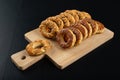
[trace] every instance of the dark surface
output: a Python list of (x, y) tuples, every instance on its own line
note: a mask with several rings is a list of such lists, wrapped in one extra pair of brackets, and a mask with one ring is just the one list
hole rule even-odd
[[(0, 80), (34, 80), (38, 79), (43, 80), (50, 80), (55, 79), (68, 80), (79, 80), (83, 78), (89, 78), (87, 79), (94, 78), (105, 78), (103, 77), (112, 78), (118, 78), (113, 76), (118, 76), (120, 73), (119, 65), (120, 63), (120, 53), (119, 49), (120, 41), (120, 34), (119, 36), (120, 30), (120, 26), (119, 22), (120, 20), (117, 20), (120, 18), (119, 5), (118, 1), (113, 0), (113, 1), (106, 2), (101, 0), (78, 0), (74, 1), (66, 0), (16, 0), (0, 0)], [(38, 27), (39, 23), (46, 18), (50, 16), (56, 15), (63, 11), (67, 10), (65, 9), (76, 9), (86, 11), (91, 14), (92, 18), (101, 21), (108, 29), (113, 30), (115, 34), (114, 38), (103, 45), (99, 47), (90, 53), (74, 63), (63, 70), (60, 70), (53, 65), (47, 58), (45, 58), (31, 67), (24, 71), (21, 71), (17, 69), (15, 65), (11, 62), (10, 56), (14, 53), (24, 49), (26, 45), (28, 42), (24, 39), (24, 35), (25, 33)]]

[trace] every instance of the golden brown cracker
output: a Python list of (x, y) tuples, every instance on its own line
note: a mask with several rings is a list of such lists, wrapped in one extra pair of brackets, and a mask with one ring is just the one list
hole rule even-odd
[(55, 17), (48, 17), (47, 19), (52, 21), (56, 23), (60, 30), (61, 29), (62, 29), (64, 25), (63, 21), (58, 17), (54, 16)]
[(75, 19), (74, 18), (71, 14), (64, 12), (65, 13), (61, 13), (60, 15), (67, 18), (69, 20), (70, 24), (71, 25), (75, 23)]
[(38, 27), (40, 27), (40, 31), (44, 37), (45, 36), (47, 38), (55, 38), (56, 35), (59, 30), (59, 29), (56, 24), (56, 23), (50, 20), (44, 20), (46, 21), (42, 22), (40, 26)]
[(79, 21), (79, 17), (74, 11), (70, 10), (68, 10), (64, 11), (70, 14), (74, 17), (75, 21), (75, 23)]
[(55, 16), (58, 17), (62, 20), (64, 25), (63, 28), (70, 26), (70, 24), (69, 20), (65, 17), (60, 15)]
[(59, 45), (63, 48), (70, 48), (74, 46), (76, 41), (76, 37), (74, 33), (69, 29), (67, 28), (63, 28), (65, 29), (60, 30), (57, 35), (56, 38)]
[(79, 29), (78, 29), (74, 27), (69, 27), (70, 30), (75, 34), (76, 38), (75, 46), (80, 44), (82, 42), (83, 38), (83, 36)]
[(86, 27), (84, 27), (80, 22), (75, 25), (73, 26), (75, 27), (80, 30), (80, 31), (83, 35), (83, 39), (86, 39), (88, 36), (88, 29), (87, 31)]
[(88, 37), (92, 36), (93, 32), (92, 34), (93, 30), (92, 32), (92, 27), (90, 23), (89, 24), (89, 19), (85, 18), (80, 21), (80, 22), (85, 28), (86, 26), (86, 28), (88, 31)]

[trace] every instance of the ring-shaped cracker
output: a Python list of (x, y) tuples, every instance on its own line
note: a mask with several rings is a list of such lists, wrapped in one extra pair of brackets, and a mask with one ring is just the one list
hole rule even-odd
[(26, 48), (27, 53), (31, 56), (35, 56), (40, 55), (46, 52), (47, 50), (51, 48), (50, 42), (46, 40), (38, 40), (33, 42), (32, 42), (27, 45)]
[(86, 18), (88, 19), (88, 23), (91, 25), (92, 29), (92, 34), (96, 34), (97, 30), (98, 32), (98, 27), (95, 22), (94, 20)]
[(90, 26), (92, 27), (92, 34), (96, 34), (97, 30), (98, 32), (98, 27), (94, 20), (89, 18), (85, 18), (85, 19), (89, 25)]
[(83, 39), (86, 39), (88, 36), (88, 29), (87, 31), (86, 27), (84, 27), (79, 21), (78, 23), (73, 26), (81, 31), (80, 32), (83, 34)]
[(63, 29), (59, 31), (56, 37), (58, 44), (63, 48), (70, 48), (74, 46), (76, 41), (76, 37), (74, 33), (69, 29), (67, 28), (63, 28)]
[(44, 37), (49, 38), (53, 38), (54, 39), (55, 38), (57, 33), (59, 30), (59, 28), (58, 28), (56, 23), (50, 20), (44, 20), (46, 21), (42, 22), (40, 26), (38, 27), (40, 27), (40, 31)]
[(70, 26), (70, 23), (68, 19), (67, 18), (60, 15), (55, 16), (58, 17), (62, 20), (64, 25), (63, 28)]
[(91, 15), (88, 13), (84, 11), (79, 12), (81, 13), (81, 15), (82, 19), (86, 18), (90, 18), (91, 20)]
[(79, 16), (79, 20), (81, 20), (85, 18), (91, 18), (90, 14), (86, 12), (82, 11), (83, 12), (76, 10), (71, 10), (73, 11)]
[(81, 20), (80, 23), (87, 28), (88, 32), (88, 37), (92, 36), (93, 33), (91, 32), (93, 32), (92, 27), (93, 26), (89, 23), (90, 21), (89, 22), (90, 19), (85, 18)]
[(74, 12), (78, 15), (80, 21), (82, 19), (81, 16), (80, 11), (76, 10), (71, 10)]
[(95, 33), (100, 33), (104, 32), (105, 26), (100, 22), (95, 20), (96, 24), (97, 22), (98, 27), (98, 31)]
[(79, 29), (78, 29), (74, 27), (69, 27), (70, 30), (75, 34), (76, 38), (75, 46), (80, 44), (82, 42), (83, 38), (83, 36)]
[(64, 25), (63, 21), (58, 17), (54, 16), (55, 17), (51, 17), (47, 18), (47, 19), (52, 21), (56, 23), (60, 30), (61, 29), (62, 29)]
[(75, 19), (74, 18), (71, 14), (65, 12), (60, 14), (62, 17), (65, 17), (69, 20), (70, 24), (71, 25), (75, 23)]
[(74, 17), (75, 21), (75, 23), (79, 21), (79, 17), (74, 11), (70, 10), (68, 10), (64, 11), (70, 14)]

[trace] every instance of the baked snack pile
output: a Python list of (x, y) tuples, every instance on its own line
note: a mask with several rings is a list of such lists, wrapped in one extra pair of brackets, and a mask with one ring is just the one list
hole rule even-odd
[[(88, 13), (83, 11), (73, 10), (66, 10), (66, 11), (61, 13), (58, 15), (46, 18), (45, 20), (41, 22), (41, 24), (39, 26), (40, 31), (43, 36), (50, 39), (55, 39), (62, 48), (70, 48), (74, 46), (78, 45), (84, 40), (87, 38), (91, 37), (92, 35), (101, 33), (103, 32), (105, 28), (103, 24), (100, 22), (91, 18), (91, 15)], [(39, 55), (44, 53), (53, 46), (50, 45), (50, 42), (46, 40), (37, 40), (39, 41), (35, 41), (30, 43), (26, 46), (26, 51), (27, 51), (29, 55), (34, 56)]]
[(31, 56), (35, 56), (40, 55), (44, 53), (51, 48), (50, 42), (46, 40), (39, 40), (32, 42), (27, 45), (26, 48), (27, 53)]
[(103, 32), (105, 27), (104, 26), (103, 24), (98, 21), (88, 18), (85, 18), (79, 21), (75, 24), (69, 27), (61, 29), (57, 34), (56, 37), (56, 39), (59, 45), (63, 48), (70, 48), (74, 46), (78, 45), (85, 39), (89, 37), (90, 37), (95, 34), (102, 33)]
[(46, 18), (44, 21), (42, 21), (39, 27), (41, 34), (45, 37), (51, 39), (55, 39), (62, 48), (68, 48), (72, 47), (76, 45), (78, 45), (85, 39), (92, 36), (92, 35), (96, 34), (101, 33), (103, 32), (105, 27), (104, 26), (102, 23), (96, 20), (92, 19), (90, 14), (84, 11), (72, 10), (67, 10), (63, 12), (58, 15)]
[(64, 12), (60, 13), (60, 14), (55, 16), (49, 17), (43, 21), (42, 21), (40, 25), (39, 24), (40, 31), (44, 37), (52, 39), (56, 38), (57, 33), (62, 29), (73, 25), (79, 21), (85, 18), (90, 18), (91, 19), (90, 13), (89, 15), (87, 12), (75, 10), (67, 10)]

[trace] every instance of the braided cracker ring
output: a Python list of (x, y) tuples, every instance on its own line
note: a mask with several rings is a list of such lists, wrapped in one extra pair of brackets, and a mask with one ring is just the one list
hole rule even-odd
[(85, 27), (79, 22), (73, 26), (78, 29), (79, 29), (83, 36), (83, 39), (86, 39), (88, 36), (88, 30), (85, 28), (87, 27)]
[(59, 30), (59, 29), (56, 23), (52, 21), (48, 20), (44, 20), (46, 21), (42, 22), (40, 26), (38, 27), (40, 27), (40, 31), (44, 37), (49, 38), (55, 38), (56, 35)]
[(93, 34), (96, 34), (98, 30), (99, 27), (97, 23), (92, 19), (90, 23), (89, 21), (90, 25), (91, 23)]
[(85, 19), (89, 25), (90, 26), (92, 27), (92, 34), (96, 34), (97, 30), (98, 32), (98, 27), (93, 19), (87, 18), (85, 18)]
[(60, 15), (55, 16), (58, 17), (62, 20), (64, 25), (63, 28), (66, 27), (70, 26), (70, 23), (68, 19), (67, 18)]
[(62, 20), (58, 17), (54, 16), (56, 17), (51, 17), (47, 18), (47, 19), (52, 21), (56, 23), (60, 30), (61, 29), (62, 29), (64, 25)]
[(74, 11), (70, 10), (66, 10), (65, 12), (70, 14), (74, 17), (75, 21), (75, 23), (79, 21), (79, 17)]
[(76, 37), (74, 33), (69, 29), (67, 28), (63, 28), (63, 29), (59, 31), (56, 37), (58, 44), (63, 48), (70, 48), (74, 46), (76, 41)]
[(101, 22), (95, 20), (95, 21), (98, 25), (98, 31), (95, 33), (99, 33), (97, 34), (104, 32), (105, 27), (104, 26)]
[(76, 10), (71, 10), (74, 12), (78, 15), (80, 21), (82, 19), (81, 16), (80, 11)]
[(50, 42), (46, 40), (38, 40), (30, 43), (26, 46), (26, 50), (30, 56), (35, 56), (40, 55), (44, 53), (49, 49), (51, 48)]
[(75, 34), (76, 38), (76, 40), (75, 45), (79, 45), (82, 41), (83, 40), (83, 36), (79, 29), (78, 29), (74, 27), (69, 27), (70, 30)]
[(81, 20), (80, 23), (87, 28), (88, 32), (88, 36), (89, 38), (92, 34), (92, 28), (90, 24), (88, 23), (89, 21), (89, 19), (85, 18)]
[(74, 18), (71, 14), (64, 12), (65, 13), (61, 13), (60, 15), (67, 18), (69, 20), (70, 24), (71, 25), (75, 23), (75, 19)]
[(81, 13), (81, 15), (82, 19), (86, 18), (90, 18), (91, 20), (91, 15), (88, 13), (84, 11), (79, 12)]
[(79, 20), (81, 20), (85, 18), (91, 18), (90, 14), (86, 12), (82, 11), (83, 12), (76, 10), (72, 10), (79, 16)]

